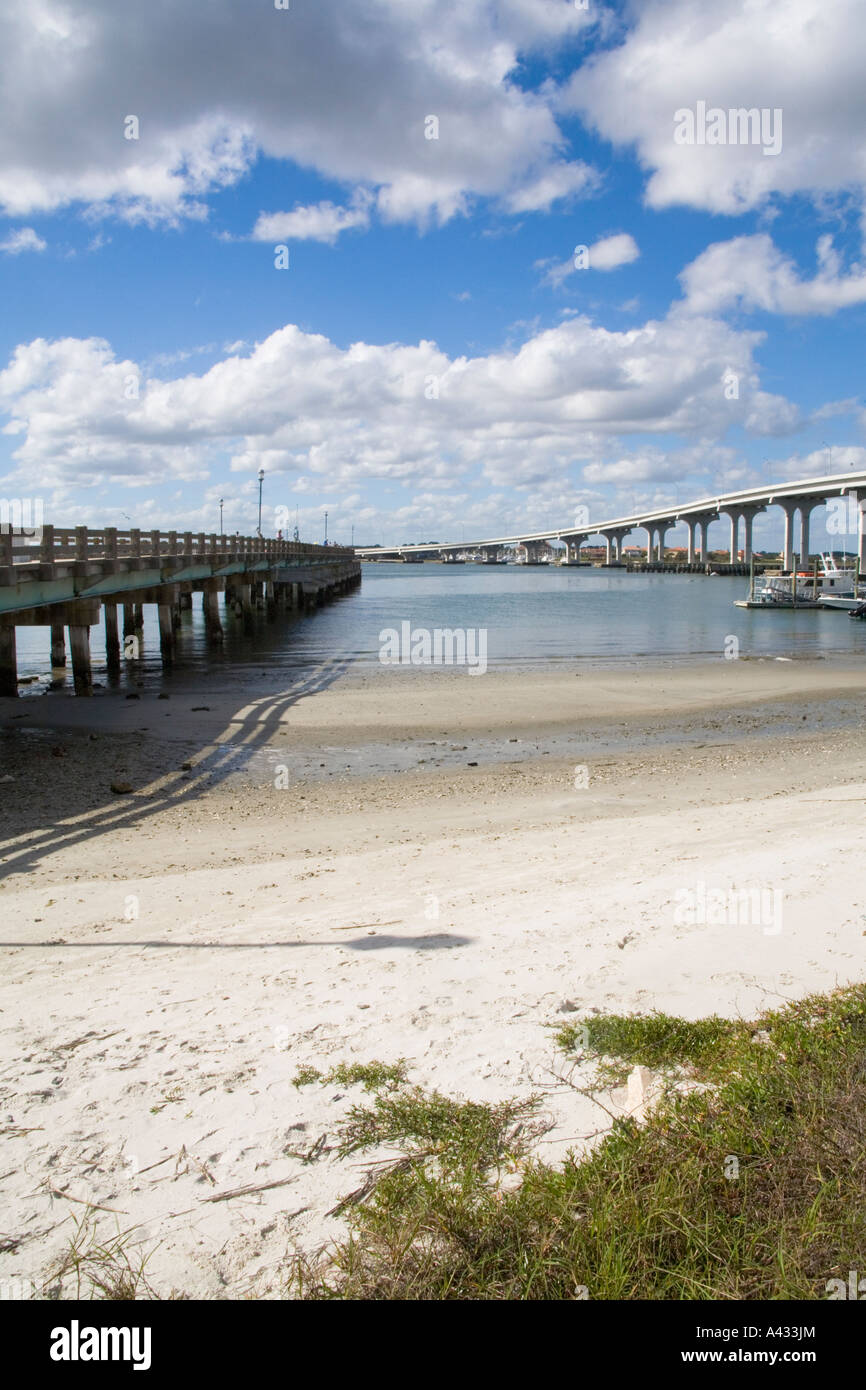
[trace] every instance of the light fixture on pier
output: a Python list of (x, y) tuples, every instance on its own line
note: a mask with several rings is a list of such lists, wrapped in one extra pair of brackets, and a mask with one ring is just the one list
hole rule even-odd
[(224, 499), (220, 497), (219, 501), (220, 517), (220, 535), (223, 536), (223, 513)]
[(264, 469), (260, 468), (258, 475), (259, 490), (258, 507), (258, 521), (257, 534), (260, 538), (262, 534), (261, 527), (262, 501), (262, 487), (265, 475)]

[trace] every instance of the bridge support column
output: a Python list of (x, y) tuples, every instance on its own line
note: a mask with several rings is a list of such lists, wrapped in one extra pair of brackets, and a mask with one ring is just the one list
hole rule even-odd
[(66, 664), (65, 630), (62, 622), (52, 622), (51, 627), (50, 648), (52, 669), (59, 670), (65, 668)]
[(659, 526), (657, 529), (658, 540), (657, 549), (657, 559), (660, 564), (664, 564), (665, 560), (666, 536), (668, 528), (665, 526)]
[(17, 655), (15, 626), (11, 623), (0, 623), (0, 696), (11, 697), (17, 697), (18, 693), (17, 674)]
[(821, 503), (804, 502), (799, 507), (801, 523), (800, 563), (803, 568), (808, 567), (810, 546), (810, 521), (811, 513), (815, 506)]
[(208, 638), (211, 642), (219, 642), (223, 636), (223, 630), (220, 617), (219, 598), (219, 589), (205, 589), (203, 596), (203, 608)]
[(92, 670), (90, 644), (90, 629), (88, 625), (70, 624), (69, 635), (75, 694), (81, 696), (88, 696), (92, 694)]
[(687, 546), (687, 562), (690, 566), (695, 563), (695, 534), (698, 523), (690, 519), (686, 519), (687, 533), (688, 537)]
[(858, 542), (859, 570), (862, 575), (866, 575), (866, 498), (862, 498), (859, 503), (859, 533)]
[(654, 528), (649, 525), (646, 525), (642, 528), (645, 529), (647, 535), (646, 560), (647, 564), (652, 563), (653, 556), (654, 534)]
[(739, 548), (738, 542), (739, 536), (739, 527), (740, 513), (732, 510), (729, 514), (730, 525), (729, 562), (733, 566), (738, 562)]
[(112, 603), (105, 603), (104, 609), (105, 646), (107, 667), (112, 671), (117, 671), (120, 667), (120, 645), (118, 631), (118, 616), (117, 605)]
[(696, 524), (698, 531), (698, 557), (701, 564), (706, 564), (708, 557), (708, 531), (709, 521), (705, 519), (701, 519)]
[(745, 564), (751, 564), (753, 552), (753, 522), (756, 515), (765, 508), (757, 507), (745, 507), (740, 510), (744, 525), (743, 558)]
[(798, 504), (786, 501), (780, 503), (783, 509), (785, 519), (784, 532), (784, 544), (782, 560), (784, 569), (792, 570), (794, 566), (794, 546), (793, 542), (794, 524), (794, 518)]
[(168, 602), (158, 604), (158, 616), (161, 656), (164, 665), (171, 665), (174, 657), (174, 639), (173, 603)]

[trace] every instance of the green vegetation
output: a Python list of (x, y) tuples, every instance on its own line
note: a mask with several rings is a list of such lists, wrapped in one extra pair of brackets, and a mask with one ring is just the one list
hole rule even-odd
[(632, 1066), (641, 1065), (660, 1070), (678, 1067), (701, 1071), (705, 1078), (722, 1078), (736, 1049), (754, 1036), (756, 1026), (715, 1016), (691, 1021), (657, 1012), (649, 1015), (611, 1015), (592, 1017), (581, 1024), (565, 1024), (555, 1035), (556, 1042), (566, 1052), (579, 1052), (595, 1058), (598, 1063), (600, 1079), (613, 1084), (622, 1080)]
[[(644, 1018), (600, 1018), (560, 1031), (559, 1043), (570, 1048), (578, 1039), (598, 1057), (601, 1077), (636, 1063), (688, 1072), (705, 1087), (685, 1094), (673, 1087), (644, 1127), (620, 1120), (589, 1156), (556, 1169), (526, 1157), (541, 1128), (535, 1101), (493, 1107), (454, 1101), (402, 1084), (349, 1114), (342, 1136), (343, 1154), (388, 1144), (399, 1156), (371, 1166), (367, 1182), (340, 1205), (350, 1211), (351, 1235), (326, 1262), (298, 1264), (295, 1291), (308, 1299), (745, 1299), (824, 1298), (827, 1281), (862, 1267), (866, 1253), (866, 986), (857, 986), (768, 1013), (752, 1025), (713, 1018), (694, 1023), (657, 1014)], [(504, 1191), (500, 1178), (511, 1168), (520, 1184)]]
[(386, 1087), (392, 1088), (398, 1086), (406, 1081), (406, 1064), (404, 1059), (400, 1059), (395, 1063), (389, 1064), (377, 1061), (366, 1064), (357, 1063), (347, 1064), (340, 1064), (325, 1074), (310, 1065), (299, 1069), (293, 1081), (293, 1085), (298, 1088), (318, 1082), (322, 1085), (333, 1084), (348, 1086), (361, 1083), (367, 1091), (375, 1092)]

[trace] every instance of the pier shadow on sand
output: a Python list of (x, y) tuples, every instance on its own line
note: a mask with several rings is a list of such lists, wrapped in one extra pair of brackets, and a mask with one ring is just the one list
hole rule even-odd
[[(287, 713), (296, 703), (328, 688), (352, 667), (352, 660), (340, 657), (320, 661), (279, 694), (244, 698), (237, 712), (229, 717), (224, 728), (208, 737), (199, 750), (185, 759), (194, 765), (190, 771), (177, 768), (176, 740), (165, 739), (167, 768), (150, 778), (161, 786), (152, 792), (145, 786), (130, 794), (107, 793), (105, 805), (82, 811), (45, 826), (40, 820), (28, 826), (26, 799), (22, 805), (17, 791), (11, 804), (19, 824), (0, 844), (0, 878), (27, 873), (53, 852), (86, 843), (105, 832), (138, 829), (151, 817), (195, 801), (201, 793), (244, 771), (256, 753), (267, 747), (277, 734)], [(60, 729), (33, 728), (32, 732), (44, 735), (47, 745), (65, 736)], [(109, 770), (100, 768), (99, 776), (109, 783), (112, 779)], [(4, 737), (12, 736), (8, 727), (11, 716), (6, 710)], [(148, 730), (154, 747), (158, 746), (158, 730)]]

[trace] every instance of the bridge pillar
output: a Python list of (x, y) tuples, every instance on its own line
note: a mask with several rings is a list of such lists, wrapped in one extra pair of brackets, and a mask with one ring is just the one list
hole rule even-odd
[(783, 568), (787, 570), (792, 570), (794, 566), (794, 546), (793, 542), (794, 524), (794, 518), (797, 508), (797, 502), (782, 501), (778, 504), (783, 508), (785, 520), (784, 531)]
[(219, 590), (215, 588), (206, 588), (203, 595), (203, 607), (208, 639), (213, 642), (218, 642), (222, 639), (223, 633), (220, 615), (219, 600)]
[(106, 661), (109, 670), (116, 671), (120, 669), (120, 645), (118, 631), (118, 615), (117, 604), (107, 602), (104, 606), (104, 618)]
[(164, 665), (171, 665), (174, 657), (174, 627), (173, 612), (174, 606), (172, 602), (158, 603), (158, 617), (161, 655)]
[(0, 622), (0, 696), (11, 697), (18, 697), (16, 634), (14, 623)]
[(802, 502), (799, 507), (801, 524), (800, 563), (803, 568), (808, 567), (810, 544), (810, 519), (812, 510), (817, 506), (822, 504), (821, 501)]
[(687, 562), (690, 566), (695, 563), (695, 535), (697, 523), (694, 519), (686, 518), (687, 533), (688, 537), (687, 544)]
[(88, 696), (92, 694), (92, 670), (90, 644), (90, 629), (88, 625), (70, 624), (69, 635), (75, 694), (81, 696)]
[(743, 506), (740, 511), (744, 524), (743, 557), (745, 565), (751, 563), (753, 551), (753, 522), (756, 515), (765, 509), (761, 506)]
[(65, 668), (66, 664), (65, 630), (62, 622), (52, 622), (51, 627), (50, 647), (52, 668), (57, 670)]
[(701, 564), (706, 564), (708, 556), (708, 527), (709, 523), (707, 519), (704, 518), (697, 520), (696, 525), (698, 532), (698, 557)]

